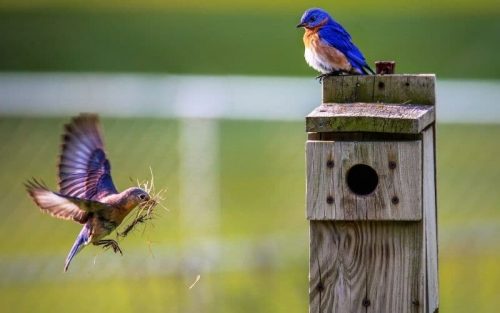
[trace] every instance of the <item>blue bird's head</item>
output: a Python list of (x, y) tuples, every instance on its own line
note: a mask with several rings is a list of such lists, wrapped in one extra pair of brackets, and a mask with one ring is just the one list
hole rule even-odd
[(330, 15), (324, 10), (319, 8), (312, 8), (307, 10), (306, 10), (302, 16), (300, 22), (297, 26), (297, 28), (303, 27), (309, 29), (318, 27), (323, 25), (329, 22), (331, 19)]

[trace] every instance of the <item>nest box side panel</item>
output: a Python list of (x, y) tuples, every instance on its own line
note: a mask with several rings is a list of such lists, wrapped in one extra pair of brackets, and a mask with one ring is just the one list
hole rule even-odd
[(424, 238), (426, 250), (427, 282), (429, 312), (435, 312), (439, 306), (438, 269), (438, 249), (437, 226), (436, 193), (435, 177), (436, 179), (434, 140), (434, 125), (423, 131), (423, 158), (424, 162), (423, 173), (423, 195), (424, 227), (425, 233)]

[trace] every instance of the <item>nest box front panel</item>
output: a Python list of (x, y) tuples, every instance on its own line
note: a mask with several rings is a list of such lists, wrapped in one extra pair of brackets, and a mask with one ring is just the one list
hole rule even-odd
[(310, 264), (309, 286), (310, 312), (324, 312), (415, 313), (429, 312), (425, 308), (425, 291), (424, 287), (425, 278), (422, 247), (422, 222), (414, 222), (336, 221), (311, 221)]
[(414, 141), (361, 142), (343, 141), (307, 141), (307, 215), (309, 220), (396, 220), (417, 221), (422, 219), (422, 144), (420, 140)]

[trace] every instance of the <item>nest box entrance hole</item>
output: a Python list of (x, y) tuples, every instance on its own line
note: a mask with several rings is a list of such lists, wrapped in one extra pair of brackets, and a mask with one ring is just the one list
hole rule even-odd
[(351, 191), (357, 195), (362, 195), (360, 196), (368, 195), (375, 191), (378, 185), (379, 179), (377, 172), (371, 167), (365, 164), (356, 164), (349, 169), (347, 173), (346, 180), (348, 186)]

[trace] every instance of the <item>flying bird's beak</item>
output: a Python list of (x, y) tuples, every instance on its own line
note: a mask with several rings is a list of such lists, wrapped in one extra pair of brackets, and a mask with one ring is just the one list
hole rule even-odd
[(144, 208), (142, 209), (152, 207), (157, 205), (159, 203), (155, 200), (150, 198), (147, 199), (149, 200), (145, 200), (139, 204), (139, 207)]
[(301, 23), (296, 26), (298, 28), (305, 27), (306, 25), (306, 23)]

